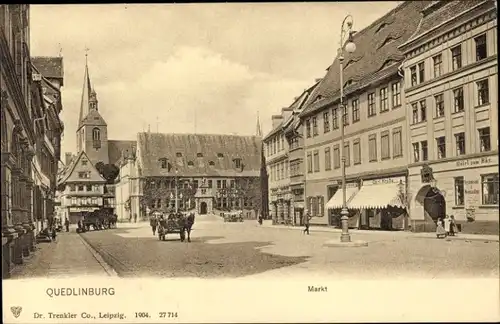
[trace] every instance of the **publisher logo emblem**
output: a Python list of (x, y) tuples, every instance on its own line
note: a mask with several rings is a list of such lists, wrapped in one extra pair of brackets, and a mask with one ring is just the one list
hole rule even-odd
[(14, 317), (17, 318), (20, 316), (22, 309), (22, 307), (20, 306), (12, 306), (11, 309), (11, 311)]

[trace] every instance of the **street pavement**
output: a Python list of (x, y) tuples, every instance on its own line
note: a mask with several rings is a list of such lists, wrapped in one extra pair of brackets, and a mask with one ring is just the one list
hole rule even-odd
[(73, 229), (69, 232), (59, 232), (57, 236), (56, 241), (48, 243), (39, 243), (35, 252), (31, 254), (24, 264), (15, 267), (11, 274), (11, 279), (24, 279), (36, 277), (53, 278), (59, 278), (79, 276), (107, 276), (114, 273), (102, 260)]
[(82, 233), (82, 237), (120, 277), (178, 277), (223, 278), (235, 277), (276, 278), (280, 276), (306, 276), (310, 277), (333, 276), (337, 278), (356, 278), (361, 279), (386, 278), (390, 279), (411, 277), (422, 278), (481, 278), (488, 277), (499, 278), (499, 243), (491, 240), (442, 240), (425, 238), (398, 232), (353, 232), (353, 240), (362, 240), (368, 242), (368, 247), (345, 248), (323, 247), (324, 242), (339, 238), (339, 233), (311, 229), (311, 235), (305, 235), (300, 231), (277, 227), (259, 226), (256, 221), (246, 221), (242, 223), (225, 223), (217, 216), (198, 216), (192, 232), (192, 243), (180, 242), (178, 235), (168, 235), (166, 241), (160, 241), (152, 233), (147, 223), (118, 224), (118, 229)]

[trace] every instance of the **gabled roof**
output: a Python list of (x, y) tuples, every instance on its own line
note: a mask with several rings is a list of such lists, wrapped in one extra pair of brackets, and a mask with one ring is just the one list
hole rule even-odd
[[(431, 3), (431, 1), (405, 1), (385, 15), (374, 22), (369, 26), (353, 35), (353, 41), (356, 45), (356, 51), (352, 53), (344, 53), (344, 71), (343, 75), (344, 85), (351, 84), (353, 88), (368, 85), (368, 79), (377, 79), (379, 75), (387, 76), (385, 71), (391, 69), (395, 71), (404, 58), (398, 46), (412, 36), (416, 29), (421, 17), (420, 11)], [(325, 76), (311, 94), (305, 104), (305, 108), (301, 115), (302, 117), (322, 108), (325, 104), (338, 96), (340, 91), (340, 78), (339, 74), (340, 66), (338, 54), (334, 61), (328, 69)], [(350, 91), (348, 85), (346, 92)]]
[[(138, 133), (137, 150), (139, 163), (143, 176), (171, 176), (175, 174), (175, 167), (178, 168), (179, 175), (188, 176), (255, 177), (260, 175), (261, 164), (261, 137), (253, 136), (219, 135), (213, 134), (172, 134), (150, 133)], [(236, 158), (240, 158), (243, 165), (243, 170), (235, 170), (233, 160)], [(168, 159), (171, 169), (161, 167), (160, 159)], [(183, 157), (176, 157), (179, 152)], [(222, 153), (222, 157), (217, 156)], [(189, 166), (190, 161), (193, 165)], [(210, 166), (211, 161), (214, 165)]]
[(489, 0), (456, 0), (452, 1), (433, 1), (432, 3), (422, 10), (422, 18), (415, 33), (401, 46), (404, 46), (419, 38), (424, 34), (455, 17), (472, 9), (480, 5), (489, 3), (493, 9), (494, 6), (493, 1)]
[(136, 147), (137, 145), (137, 141), (130, 141), (108, 140), (108, 151), (109, 163), (117, 165), (121, 158), (123, 153), (126, 157), (130, 154), (135, 154)]
[(91, 171), (91, 177), (87, 179), (78, 179), (77, 182), (106, 182), (106, 180), (102, 177), (93, 164), (84, 151), (81, 151), (72, 161), (69, 166), (66, 167), (64, 174), (60, 177), (59, 184), (63, 183), (68, 182), (73, 174), (78, 165), (80, 167), (80, 161), (83, 157), (88, 161), (85, 167), (85, 171)]
[(88, 114), (80, 121), (79, 128), (80, 128), (85, 125), (100, 126), (107, 126), (107, 124), (103, 118), (97, 110), (90, 110)]
[(64, 76), (63, 57), (52, 57), (36, 56), (31, 58), (31, 62), (44, 77), (49, 78), (60, 79), (61, 85), (62, 87), (64, 80)]

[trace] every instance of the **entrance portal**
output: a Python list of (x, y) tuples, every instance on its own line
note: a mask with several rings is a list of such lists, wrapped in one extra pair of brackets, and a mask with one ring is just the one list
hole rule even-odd
[(200, 214), (202, 215), (206, 215), (207, 213), (207, 203), (205, 202), (201, 202), (200, 205)]
[(423, 208), (425, 221), (425, 231), (434, 231), (436, 227), (436, 221), (440, 218), (444, 218), (446, 214), (446, 204), (445, 199), (443, 195), (439, 189), (426, 185), (420, 189), (415, 199), (417, 203), (424, 207)]

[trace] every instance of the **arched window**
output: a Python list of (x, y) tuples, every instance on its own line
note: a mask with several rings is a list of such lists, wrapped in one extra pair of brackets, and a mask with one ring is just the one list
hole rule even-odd
[(94, 128), (92, 132), (92, 137), (93, 141), (100, 141), (100, 129), (98, 128)]

